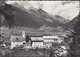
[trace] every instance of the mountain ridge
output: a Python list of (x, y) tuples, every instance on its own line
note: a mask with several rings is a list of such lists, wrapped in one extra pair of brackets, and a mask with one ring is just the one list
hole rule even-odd
[[(65, 19), (62, 17), (57, 15), (54, 18), (48, 14), (48, 13), (41, 9), (37, 9), (38, 10), (30, 9), (30, 10), (27, 10), (24, 8), (18, 5), (17, 3), (17, 6), (16, 6), (13, 4), (13, 5), (11, 5), (12, 8), (9, 9), (12, 10), (12, 14), (13, 14), (14, 18), (13, 18), (13, 24), (12, 24), (13, 26), (12, 27), (14, 27), (14, 26), (19, 26), (21, 27), (24, 26), (24, 27), (33, 27), (33, 28), (40, 28), (41, 26), (46, 25), (46, 26), (50, 26), (50, 27), (59, 27), (60, 26), (60, 27), (66, 26), (64, 25), (65, 23), (67, 24), (66, 22), (64, 22)], [(9, 10), (4, 10), (9, 12)], [(5, 22), (4, 22), (4, 25), (6, 25)], [(60, 20), (58, 20), (60, 18)], [(6, 19), (4, 21), (6, 21)], [(5, 5), (4, 6), (5, 6)], [(13, 9), (13, 10), (12, 9)], [(57, 19), (58, 18), (58, 19)], [(61, 20), (61, 21), (60, 21)], [(63, 21), (62, 20), (63, 20)]]
[(78, 20), (79, 18), (80, 20), (80, 12), (78, 15), (69, 22), (67, 23), (65, 23), (63, 27), (66, 29), (70, 29), (71, 30), (74, 26)]

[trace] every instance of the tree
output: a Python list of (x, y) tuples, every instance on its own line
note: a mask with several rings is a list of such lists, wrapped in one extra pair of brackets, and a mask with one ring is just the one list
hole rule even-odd
[(51, 48), (50, 52), (49, 57), (55, 57), (55, 50), (54, 50)]
[(72, 42), (68, 45), (70, 45), (70, 51), (71, 57), (80, 57), (80, 12), (79, 15), (75, 18), (77, 21), (74, 26), (73, 31), (71, 31), (71, 36), (68, 36), (72, 38)]
[(26, 38), (26, 42), (29, 42), (30, 37), (27, 35)]

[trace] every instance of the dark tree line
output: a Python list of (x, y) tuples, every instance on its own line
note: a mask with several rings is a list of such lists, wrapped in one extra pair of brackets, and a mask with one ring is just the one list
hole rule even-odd
[(26, 42), (29, 42), (30, 38), (27, 34), (26, 38)]
[(79, 15), (76, 17), (77, 21), (74, 26), (73, 31), (71, 31), (71, 36), (68, 36), (72, 38), (72, 42), (70, 44), (70, 51), (71, 57), (80, 57), (80, 12)]
[(0, 14), (2, 14), (5, 18), (5, 19), (7, 22), (10, 29), (13, 23), (13, 19), (14, 17), (12, 13), (13, 11), (13, 9), (11, 5), (5, 3), (5, 1), (0, 1)]
[[(76, 17), (74, 18), (77, 20), (73, 28), (73, 30), (72, 30), (70, 35), (68, 35), (68, 38), (72, 38), (72, 42), (69, 43), (68, 41), (69, 45), (70, 45), (70, 50), (66, 50), (71, 54), (67, 54), (70, 56), (68, 57), (80, 57), (80, 12), (79, 15)], [(52, 50), (51, 48), (50, 56), (48, 57), (56, 57), (52, 55), (56, 54), (52, 51)]]

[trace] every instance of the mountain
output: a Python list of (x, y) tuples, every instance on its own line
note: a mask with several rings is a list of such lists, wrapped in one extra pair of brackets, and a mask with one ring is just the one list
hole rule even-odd
[[(57, 20), (53, 19), (53, 17), (52, 17), (47, 13), (43, 10), (41, 9), (36, 10), (32, 9), (31, 8), (28, 12), (32, 15), (33, 19), (36, 15), (36, 18), (34, 20), (36, 19), (37, 22), (40, 23), (43, 22), (41, 23), (46, 24), (48, 26), (61, 26), (59, 25), (64, 24), (62, 23)], [(41, 21), (41, 22), (40, 22), (40, 21)]]
[(32, 15), (32, 14), (38, 16), (38, 17), (42, 17), (46, 19), (45, 20), (50, 22), (54, 22), (54, 20), (58, 22), (65, 23), (69, 22), (71, 20), (66, 20), (66, 19), (58, 15), (52, 16), (48, 14), (48, 13), (41, 9), (37, 9), (33, 7), (28, 8), (28, 10), (26, 9), (22, 6), (15, 2), (13, 5), (21, 9), (26, 11)]
[(57, 21), (57, 22), (66, 23), (70, 21), (71, 20), (66, 20), (66, 19), (58, 15), (53, 16), (44, 11), (45, 10), (39, 9), (38, 10), (33, 8), (29, 10), (29, 12), (36, 15), (36, 16), (45, 18), (46, 21), (52, 22)]
[(75, 19), (74, 17), (70, 22), (64, 24), (64, 28), (67, 29), (72, 29), (77, 21), (78, 21), (79, 18), (80, 20), (80, 12), (77, 17), (76, 15)]
[[(1, 10), (2, 9), (1, 12), (2, 12), (2, 14), (5, 16), (5, 20), (4, 21), (7, 21), (7, 23), (4, 22), (5, 24), (4, 25), (6, 25), (8, 23), (8, 24), (10, 24), (11, 26), (27, 26), (28, 27), (29, 26), (29, 27), (34, 27), (35, 28), (37, 26), (38, 27), (39, 24), (37, 24), (36, 22), (34, 22), (33, 18), (30, 15), (28, 12), (26, 12), (21, 9), (17, 8), (17, 7), (10, 5), (5, 4), (4, 6), (2, 6)], [(11, 18), (11, 15), (13, 16), (13, 18)], [(9, 7), (9, 6), (11, 6)], [(10, 8), (8, 9), (8, 8)], [(8, 17), (8, 16), (10, 16)], [(6, 9), (5, 8), (6, 8)], [(9, 13), (10, 13), (10, 14)]]
[(70, 21), (69, 19), (66, 19), (58, 15), (55, 15), (53, 18), (63, 23), (66, 23)]
[[(13, 27), (15, 26), (19, 26), (22, 27), (23, 26), (28, 27), (39, 28), (39, 27), (44, 25), (52, 27), (56, 27), (61, 26), (65, 23), (60, 22), (57, 18), (60, 18), (58, 17), (55, 19), (52, 17), (47, 13), (43, 10), (41, 9), (35, 9), (31, 8), (30, 10), (26, 10), (26, 9), (18, 5), (19, 4), (13, 5), (15, 4), (11, 5), (7, 5), (7, 4), (2, 7), (2, 12), (5, 13), (6, 11), (6, 14), (2, 14), (7, 18), (7, 19), (4, 20), (4, 26), (5, 25), (8, 23), (9, 24)], [(8, 22), (6, 23), (5, 22), (6, 20)], [(6, 17), (6, 16), (10, 16), (8, 17)], [(7, 8), (8, 6), (8, 10)], [(6, 8), (6, 9), (5, 10), (5, 8)], [(11, 15), (9, 15), (9, 14), (10, 14)], [(14, 17), (11, 17), (12, 16)], [(57, 20), (56, 21), (56, 19), (57, 19)]]

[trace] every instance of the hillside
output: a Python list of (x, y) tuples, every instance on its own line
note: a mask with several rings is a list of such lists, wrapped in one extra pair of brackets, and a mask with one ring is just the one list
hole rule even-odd
[(66, 23), (70, 21), (69, 19), (66, 19), (58, 15), (54, 15), (56, 16), (53, 16), (53, 18), (65, 24)]
[[(3, 23), (5, 26), (6, 24), (10, 24), (11, 26), (29, 26), (29, 27), (34, 27), (35, 28), (36, 26), (38, 27), (39, 24), (36, 23), (36, 22), (34, 22), (33, 18), (30, 15), (29, 13), (22, 10), (20, 9), (11, 5), (7, 5), (7, 4), (3, 6), (2, 6), (2, 11), (1, 11), (4, 17), (5, 17), (4, 23)], [(5, 23), (5, 21), (7, 21), (7, 23)], [(11, 6), (10, 8), (9, 6)], [(13, 18), (11, 18), (13, 16)], [(9, 15), (10, 12), (10, 15)], [(11, 16), (11, 15), (13, 15)], [(6, 9), (5, 9), (6, 8)], [(8, 8), (9, 8), (9, 9)], [(9, 17), (8, 17), (9, 16)]]
[(79, 18), (80, 20), (80, 14), (79, 12), (78, 16), (77, 16), (72, 20), (69, 22), (65, 24), (64, 23), (64, 28), (67, 29), (72, 29), (77, 21), (78, 21)]
[[(5, 4), (5, 5), (1, 7), (1, 11), (3, 15), (5, 18), (3, 21), (2, 26), (8, 26), (8, 25), (12, 27), (17, 26), (23, 27), (21, 26), (25, 27), (29, 27), (38, 28), (44, 25), (48, 26), (53, 27), (63, 26), (65, 19), (59, 16), (57, 16), (53, 17), (48, 14), (48, 13), (41, 9), (35, 9), (31, 8), (30, 10), (26, 10), (26, 9), (22, 7), (17, 4), (16, 5), (18, 6), (13, 5), (15, 4), (11, 5)], [(62, 20), (64, 21), (59, 21)], [(6, 8), (6, 9), (5, 10), (5, 8)], [(3, 18), (2, 17), (2, 19), (3, 19)], [(60, 19), (59, 20), (59, 18), (60, 18)], [(1, 22), (2, 22), (2, 21), (1, 20)]]

